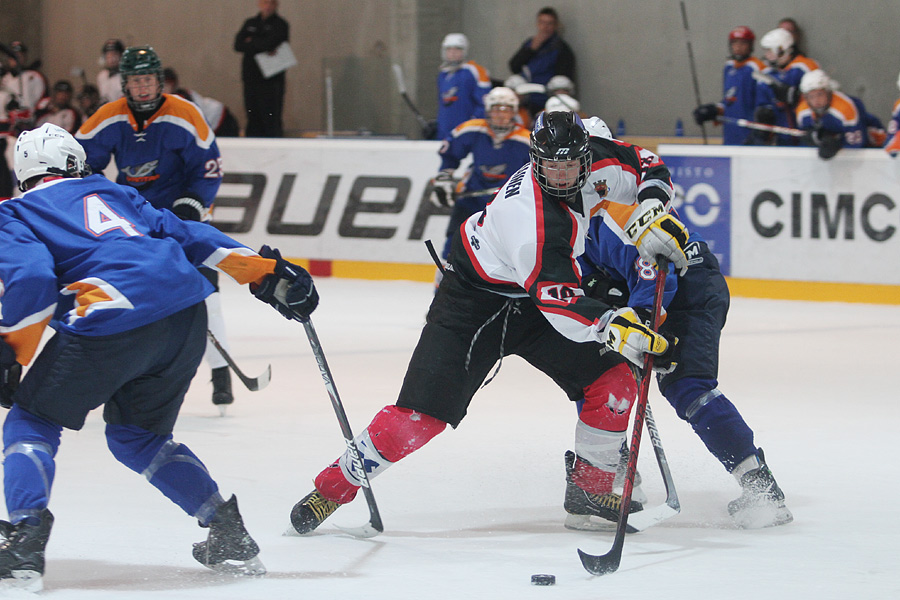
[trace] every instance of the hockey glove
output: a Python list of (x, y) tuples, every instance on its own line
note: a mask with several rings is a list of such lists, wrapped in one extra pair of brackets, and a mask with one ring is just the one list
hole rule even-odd
[(599, 300), (614, 308), (620, 308), (627, 305), (629, 294), (627, 286), (624, 282), (617, 281), (612, 279), (603, 273), (595, 272), (584, 277), (581, 284), (586, 296)]
[(6, 408), (10, 408), (13, 403), (12, 398), (18, 387), (21, 375), (21, 365), (17, 362), (15, 351), (0, 337), (0, 406)]
[(663, 356), (669, 348), (670, 342), (663, 336), (654, 332), (642, 323), (634, 310), (629, 307), (625, 307), (605, 314), (606, 324), (598, 334), (601, 344), (605, 345), (607, 349), (617, 352), (639, 367), (643, 367), (645, 353)]
[(707, 121), (716, 120), (719, 114), (718, 108), (716, 104), (705, 104), (697, 107), (693, 112), (693, 116), (696, 123), (702, 126)]
[(782, 82), (773, 82), (771, 86), (774, 95), (776, 99), (790, 107), (794, 107), (799, 99), (798, 90), (797, 86), (791, 86)]
[(668, 213), (660, 200), (654, 198), (645, 200), (636, 208), (627, 221), (624, 230), (629, 239), (637, 248), (642, 259), (656, 266), (656, 257), (660, 255), (669, 260), (682, 276), (687, 270), (687, 259), (685, 251), (688, 241), (688, 232), (682, 223)]
[(836, 155), (843, 145), (843, 134), (840, 132), (830, 131), (820, 127), (812, 131), (812, 140), (818, 149), (818, 156), (824, 160), (828, 160)]
[(774, 108), (769, 105), (763, 105), (757, 107), (754, 112), (754, 120), (760, 124), (771, 125), (775, 125), (776, 121), (776, 114)]
[(431, 180), (432, 190), (430, 197), (431, 201), (435, 206), (442, 207), (452, 207), (455, 202), (454, 195), (457, 181), (453, 177), (453, 172), (444, 170)]
[(195, 221), (202, 222), (207, 219), (208, 211), (199, 198), (191, 194), (187, 194), (175, 200), (172, 205), (171, 210), (179, 219), (186, 221)]
[(251, 284), (251, 292), (259, 299), (271, 305), (286, 318), (292, 320), (306, 321), (318, 305), (319, 298), (310, 274), (303, 268), (287, 261), (282, 258), (279, 251), (263, 245), (258, 254), (264, 258), (274, 259), (276, 263), (274, 273), (264, 278), (260, 284), (256, 285)]

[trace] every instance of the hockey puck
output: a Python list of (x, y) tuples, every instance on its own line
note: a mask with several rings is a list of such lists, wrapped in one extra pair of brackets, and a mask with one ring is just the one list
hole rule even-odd
[(555, 575), (549, 574), (535, 574), (531, 576), (531, 584), (539, 586), (547, 586), (554, 585), (556, 581)]

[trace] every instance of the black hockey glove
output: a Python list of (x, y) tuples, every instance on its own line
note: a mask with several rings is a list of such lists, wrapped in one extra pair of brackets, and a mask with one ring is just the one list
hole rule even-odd
[(754, 112), (754, 120), (761, 124), (770, 125), (775, 125), (776, 121), (776, 114), (774, 108), (768, 105), (764, 105), (756, 108)]
[(21, 365), (17, 362), (15, 352), (1, 337), (0, 339), (0, 406), (6, 408), (10, 408), (13, 403), (12, 398), (18, 387), (21, 375)]
[(830, 131), (820, 127), (812, 131), (812, 142), (818, 147), (818, 156), (824, 160), (828, 160), (836, 155), (843, 145), (843, 134), (840, 132)]
[(716, 120), (718, 116), (718, 108), (716, 104), (705, 104), (697, 107), (693, 112), (694, 119), (697, 125), (702, 125), (707, 121)]
[(263, 245), (258, 254), (264, 258), (274, 259), (276, 263), (274, 273), (268, 276), (258, 285), (251, 285), (251, 292), (259, 299), (271, 305), (287, 319), (303, 321), (307, 320), (318, 304), (319, 298), (310, 274), (303, 268), (287, 261), (282, 258), (279, 251)]
[(627, 305), (629, 294), (627, 285), (623, 282), (612, 279), (604, 273), (599, 272), (595, 272), (583, 277), (581, 286), (587, 296), (601, 301), (613, 308), (620, 308)]
[(778, 82), (776, 83), (772, 83), (771, 86), (774, 95), (777, 100), (791, 107), (795, 106), (799, 97), (797, 86), (791, 86), (782, 82)]
[(175, 200), (172, 205), (171, 211), (182, 220), (187, 221), (194, 221), (203, 222), (208, 210), (204, 206), (203, 202), (195, 195), (187, 193), (185, 195)]

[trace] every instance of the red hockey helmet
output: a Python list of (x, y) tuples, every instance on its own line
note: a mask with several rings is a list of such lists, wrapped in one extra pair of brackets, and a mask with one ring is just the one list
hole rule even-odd
[(743, 26), (738, 26), (731, 30), (728, 37), (728, 41), (731, 42), (737, 40), (744, 40), (753, 43), (755, 40), (755, 34), (749, 27)]

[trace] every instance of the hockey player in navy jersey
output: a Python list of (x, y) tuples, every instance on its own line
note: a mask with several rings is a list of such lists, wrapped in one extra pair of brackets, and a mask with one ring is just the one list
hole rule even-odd
[[(453, 206), (446, 234), (446, 241), (441, 255), (445, 260), (449, 255), (452, 238), (463, 221), (473, 214), (482, 210), (500, 186), (522, 166), (529, 161), (529, 131), (514, 121), (518, 108), (518, 97), (510, 88), (496, 86), (484, 98), (486, 118), (469, 120), (456, 127), (444, 142), (440, 150), (441, 160), (440, 172), (432, 181), (433, 189), (432, 202), (439, 206)], [(473, 161), (461, 181), (454, 180), (454, 173), (461, 163), (471, 153)]]
[[(755, 33), (747, 26), (738, 26), (729, 33), (728, 39), (730, 55), (723, 70), (723, 98), (718, 103), (701, 105), (695, 109), (693, 114), (696, 124), (701, 125), (707, 121), (714, 121), (721, 115), (734, 119), (753, 120), (756, 101), (757, 76), (766, 69), (765, 63), (752, 55)], [(723, 123), (723, 145), (745, 145), (751, 131), (732, 122)]]
[[(101, 173), (114, 157), (118, 172), (116, 182), (136, 188), (154, 207), (169, 209), (183, 220), (208, 221), (222, 178), (221, 159), (214, 134), (197, 106), (181, 97), (163, 93), (163, 68), (157, 53), (150, 46), (136, 46), (125, 49), (120, 64), (123, 97), (104, 105), (82, 125), (76, 136), (86, 151), (88, 163), (95, 173)], [(213, 393), (212, 400), (223, 412), (225, 406), (233, 402), (230, 373), (226, 361), (210, 343), (207, 347), (206, 359), (212, 370)], [(228, 347), (216, 272), (205, 267), (202, 271), (217, 289), (207, 300), (210, 330), (227, 352)]]
[[(173, 440), (172, 432), (182, 401), (204, 353), (207, 325), (205, 299), (214, 288), (196, 268), (201, 265), (223, 271), (287, 317), (307, 318), (319, 300), (309, 274), (264, 245), (261, 256), (204, 223), (178, 220), (171, 212), (154, 208), (135, 190), (89, 173), (83, 149), (69, 133), (53, 124), (20, 134), (15, 147), (15, 170), (23, 196), (0, 203), (0, 301), (0, 403), (10, 409), (3, 426), (5, 499), (10, 521), (0, 521), (0, 587), (40, 588), (46, 546), (54, 519), (48, 508), (62, 429), (81, 430), (88, 412), (102, 405), (108, 446), (116, 459), (145, 478), (210, 532), (206, 541), (194, 545), (193, 556), (207, 567), (259, 575), (266, 571), (257, 557), (259, 549), (244, 527), (234, 495), (226, 501), (202, 462), (186, 446)], [(19, 384), (20, 367), (31, 363), (47, 324), (56, 330)]]
[[(721, 330), (725, 323), (730, 301), (729, 291), (716, 259), (702, 238), (695, 233), (689, 237), (686, 252), (690, 266), (685, 273), (666, 277), (661, 333), (669, 339), (678, 340), (672, 352), (655, 362), (660, 390), (682, 419), (688, 422), (709, 450), (742, 487), (742, 496), (728, 504), (728, 512), (740, 527), (753, 528), (786, 524), (793, 518), (784, 501), (784, 496), (766, 463), (762, 450), (755, 446), (753, 432), (732, 403), (718, 388), (718, 355)], [(578, 259), (584, 274), (583, 286), (587, 295), (617, 307), (632, 306), (647, 324), (653, 307), (657, 269), (643, 259), (624, 231), (634, 210), (633, 206), (610, 202), (603, 216), (591, 220), (584, 253)], [(590, 514), (617, 521), (617, 512), (597, 510), (590, 512), (569, 506), (581, 498), (588, 505), (602, 507), (599, 497), (611, 493), (620, 459), (620, 448), (625, 440), (630, 411), (630, 405), (623, 411), (606, 410), (601, 430), (595, 432), (590, 459), (577, 454), (567, 461), (567, 508), (578, 516)], [(593, 144), (624, 148), (630, 145), (613, 139), (600, 119), (595, 117), (585, 122)], [(593, 497), (578, 493), (585, 488), (584, 479), (602, 482), (591, 490)]]
[(436, 139), (444, 140), (457, 125), (474, 118), (484, 117), (483, 98), (491, 88), (491, 82), (489, 74), (483, 66), (467, 58), (469, 43), (468, 39), (463, 33), (451, 33), (446, 35), (442, 43), (441, 52), (442, 63), (437, 79), (438, 105)]
[[(507, 181), (485, 210), (466, 219), (454, 239), (449, 264), (430, 308), (396, 403), (382, 409), (355, 441), (370, 478), (378, 475), (397, 461), (417, 450), (449, 425), (456, 428), (496, 362), (509, 354), (517, 354), (553, 379), (571, 400), (587, 399), (576, 429), (576, 448), (591, 444), (590, 431), (595, 429), (612, 387), (624, 398), (637, 392), (628, 363), (641, 363), (647, 352), (662, 356), (671, 344), (644, 326), (631, 308), (612, 309), (609, 305), (583, 294), (576, 259), (583, 251), (589, 220), (609, 199), (586, 186), (592, 175), (603, 169), (605, 156), (595, 156), (579, 117), (570, 111), (540, 114), (530, 139), (530, 161)], [(640, 204), (630, 228), (639, 244), (653, 255), (671, 256), (679, 270), (687, 267), (682, 245), (688, 238), (682, 226), (656, 210), (673, 192), (666, 169), (633, 153), (629, 167), (638, 171), (620, 201)], [(315, 477), (315, 489), (293, 507), (291, 525), (301, 534), (314, 530), (335, 510), (355, 497), (362, 480), (347, 452)]]

